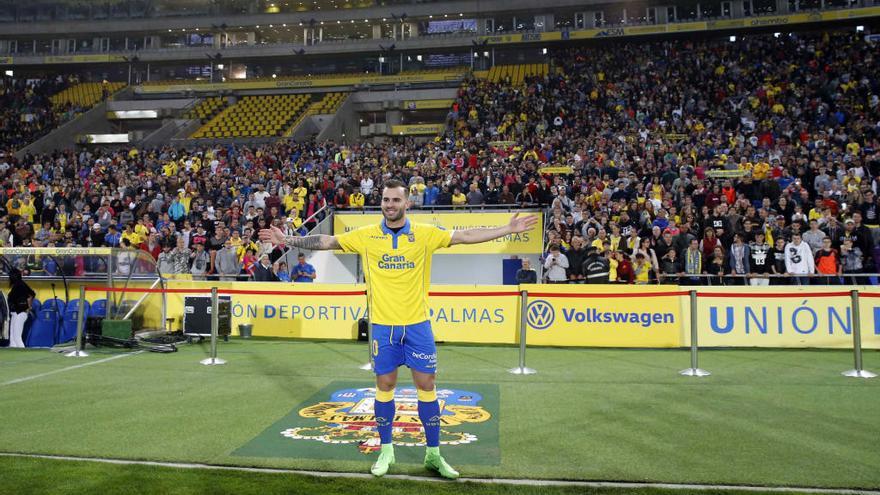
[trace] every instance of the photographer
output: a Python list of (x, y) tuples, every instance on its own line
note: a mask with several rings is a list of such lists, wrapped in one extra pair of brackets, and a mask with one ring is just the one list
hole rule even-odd
[(10, 333), (10, 347), (25, 348), (23, 337), (24, 326), (29, 314), (33, 300), (36, 295), (34, 291), (23, 281), (21, 272), (16, 269), (11, 269), (9, 275), (10, 291), (7, 298), (11, 314)]
[(549, 254), (544, 263), (546, 281), (549, 283), (565, 283), (567, 280), (567, 271), (569, 264), (567, 257), (560, 252), (559, 244), (554, 243), (549, 246)]

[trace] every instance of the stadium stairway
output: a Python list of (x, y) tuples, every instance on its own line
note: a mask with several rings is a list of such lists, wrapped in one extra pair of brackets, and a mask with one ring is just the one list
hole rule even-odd
[(349, 93), (333, 92), (322, 95), (316, 95), (321, 99), (310, 104), (306, 111), (301, 114), (284, 134), (285, 137), (293, 137), (297, 132), (300, 127), (307, 118), (316, 115), (334, 115), (343, 104), (348, 96)]
[(103, 97), (106, 88), (109, 100), (126, 91), (126, 85), (122, 83), (94, 83), (90, 82), (76, 84), (50, 97), (56, 113), (62, 112), (70, 105), (78, 108), (80, 113), (73, 119), (64, 123), (51, 132), (16, 152), (16, 156), (20, 159), (29, 153), (50, 153), (57, 149), (69, 148), (78, 135), (93, 132), (112, 132), (113, 126), (106, 120), (106, 104)]
[(203, 99), (181, 116), (185, 119), (198, 120), (203, 124), (211, 120), (219, 113), (229, 106), (227, 98), (218, 96), (212, 96)]

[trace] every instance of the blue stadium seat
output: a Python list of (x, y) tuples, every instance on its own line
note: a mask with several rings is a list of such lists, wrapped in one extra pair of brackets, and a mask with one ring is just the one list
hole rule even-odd
[(92, 317), (106, 317), (107, 299), (98, 299), (92, 303), (87, 314)]
[[(68, 303), (66, 307), (65, 312), (70, 312), (71, 310), (76, 311), (79, 307), (80, 303), (80, 299), (73, 299)], [(90, 307), (90, 303), (85, 299), (83, 302), (85, 308), (86, 314), (89, 314)]]
[(35, 317), (39, 312), (41, 308), (41, 303), (38, 299), (34, 298), (32, 301), (32, 314), (28, 316), (26, 320), (23, 328), (22, 339), (26, 343), (31, 328), (36, 318)]
[(63, 315), (66, 309), (66, 304), (63, 300), (56, 298), (44, 301), (40, 309), (41, 311), (47, 309), (54, 309), (60, 314), (58, 315)]
[(54, 345), (59, 326), (60, 314), (50, 308), (49, 310), (41, 310), (38, 314), (27, 336), (26, 347), (50, 347)]
[[(75, 299), (68, 304), (61, 320), (58, 331), (58, 335), (56, 339), (56, 343), (64, 343), (75, 339), (76, 335), (76, 329), (80, 299)], [(88, 315), (90, 305), (89, 305), (88, 301), (84, 301), (84, 306), (85, 315)]]

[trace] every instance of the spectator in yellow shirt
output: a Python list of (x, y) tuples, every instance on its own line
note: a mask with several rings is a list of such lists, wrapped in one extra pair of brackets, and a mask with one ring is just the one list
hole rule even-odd
[(363, 208), (365, 204), (365, 198), (363, 194), (359, 190), (355, 190), (352, 194), (349, 195), (349, 204), (350, 208)]
[(19, 215), (23, 218), (29, 223), (33, 223), (36, 212), (33, 200), (29, 195), (25, 195), (24, 199), (21, 204), (19, 211)]
[(461, 206), (465, 205), (467, 201), (467, 196), (462, 193), (460, 188), (456, 187), (452, 196), (452, 206)]
[[(297, 195), (304, 205), (305, 199), (308, 195), (308, 188), (304, 184), (302, 180), (300, 180), (296, 188), (294, 188), (293, 193)], [(297, 209), (301, 209), (301, 207)]]
[[(147, 238), (149, 234), (149, 230), (144, 223), (144, 219), (142, 218), (137, 220), (137, 223), (134, 228), (134, 232), (140, 236), (141, 242), (144, 242)], [(138, 245), (133, 243), (134, 246)]]
[(859, 143), (855, 142), (851, 142), (846, 145), (846, 152), (852, 155), (858, 155), (860, 152), (860, 147)]
[(125, 225), (124, 230), (121, 235), (121, 239), (128, 239), (132, 246), (137, 246), (141, 244), (141, 236), (137, 233), (132, 230), (132, 226), (130, 225)]
[(752, 170), (752, 174), (753, 178), (757, 180), (761, 180), (766, 179), (769, 173), (770, 169), (769, 163), (763, 162), (759, 162), (754, 165)]

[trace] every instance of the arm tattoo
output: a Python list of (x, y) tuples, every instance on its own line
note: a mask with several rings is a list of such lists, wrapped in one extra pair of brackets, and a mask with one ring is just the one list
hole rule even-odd
[(311, 235), (302, 237), (292, 236), (286, 236), (284, 240), (284, 244), (290, 247), (294, 247), (303, 248), (309, 250), (327, 250), (340, 249), (341, 247), (335, 236), (319, 234), (320, 235)]

